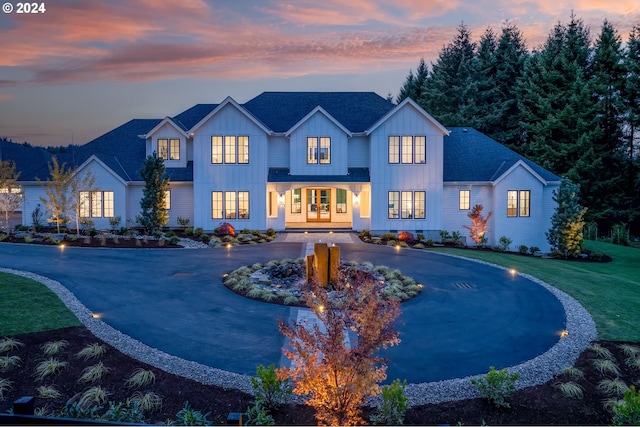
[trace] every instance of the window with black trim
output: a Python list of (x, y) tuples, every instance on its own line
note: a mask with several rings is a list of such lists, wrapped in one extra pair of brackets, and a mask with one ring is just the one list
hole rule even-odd
[(422, 164), (426, 163), (426, 136), (416, 136), (404, 135), (402, 136), (389, 136), (388, 141), (388, 163), (393, 164)]
[(469, 210), (470, 208), (470, 190), (460, 190), (459, 193), (459, 210)]
[(165, 160), (180, 160), (180, 139), (175, 139), (159, 138), (157, 141), (158, 148), (157, 152), (159, 157)]
[(300, 188), (296, 188), (298, 189), (293, 189), (291, 193), (291, 213), (295, 214), (299, 214), (302, 213), (301, 190)]
[(530, 190), (507, 190), (507, 217), (530, 217)]
[(331, 164), (331, 137), (307, 137), (307, 164)]
[(388, 219), (426, 219), (426, 191), (388, 191)]
[(114, 191), (81, 191), (79, 194), (79, 209), (80, 217), (85, 218), (93, 217), (94, 218), (101, 218), (99, 217), (112, 218), (114, 215)]
[(336, 213), (347, 213), (347, 190), (343, 189), (336, 189)]
[(166, 210), (170, 210), (171, 208), (171, 191), (169, 190), (165, 190), (164, 193), (164, 209)]
[(227, 135), (223, 136), (219, 135), (215, 135), (211, 137), (211, 164), (249, 164), (249, 136), (243, 136)]
[(249, 191), (229, 191), (225, 192), (219, 191), (212, 191), (212, 203), (211, 205), (212, 219), (249, 219), (250, 212), (249, 195)]

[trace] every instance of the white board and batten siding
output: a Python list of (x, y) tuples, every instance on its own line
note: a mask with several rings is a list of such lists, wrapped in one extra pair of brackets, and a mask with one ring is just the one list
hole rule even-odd
[(151, 140), (151, 144), (147, 143), (147, 156), (158, 152), (158, 139), (180, 139), (180, 154), (178, 160), (165, 160), (165, 168), (181, 168), (186, 167), (188, 158), (187, 151), (187, 143), (184, 135), (172, 125), (168, 123), (165, 123), (151, 135), (149, 135), (147, 141)]
[[(450, 233), (458, 231), (462, 236), (466, 237), (467, 244), (472, 244), (469, 235), (469, 230), (463, 227), (471, 225), (471, 221), (468, 216), (473, 206), (479, 204), (483, 206), (483, 215), (488, 214), (494, 206), (493, 197), (493, 187), (491, 183), (444, 183), (443, 212), (443, 216), (442, 229)], [(470, 195), (469, 200), (469, 209), (460, 209), (460, 191), (468, 190)]]
[[(501, 236), (505, 236), (512, 240), (510, 250), (516, 251), (520, 245), (535, 246), (544, 251), (549, 251), (550, 247), (546, 239), (545, 233), (550, 227), (550, 218), (553, 212), (549, 212), (548, 202), (545, 202), (545, 197), (548, 197), (548, 187), (528, 170), (522, 166), (518, 166), (496, 182), (494, 188), (493, 225), (493, 245), (497, 245)], [(518, 211), (518, 217), (507, 217), (507, 194), (508, 190), (530, 190), (530, 216), (521, 218)]]
[[(409, 231), (422, 230), (426, 236), (429, 231), (439, 231), (442, 227), (443, 177), (443, 136), (440, 130), (409, 104), (405, 104), (372, 132), (370, 137), (371, 163), (371, 231), (407, 230)], [(426, 164), (390, 164), (388, 157), (388, 144), (389, 136), (426, 136)], [(388, 191), (425, 191), (426, 219), (388, 219)]]
[[(197, 129), (193, 139), (194, 166), (193, 189), (193, 227), (201, 227), (207, 231), (212, 231), (223, 221), (229, 222), (238, 230), (245, 228), (266, 229), (266, 206), (265, 191), (268, 173), (267, 161), (268, 157), (267, 149), (268, 143), (266, 133), (230, 102)], [(211, 136), (249, 136), (249, 164), (211, 164)], [(213, 191), (249, 191), (249, 219), (212, 219), (211, 195)]]
[(369, 138), (365, 136), (354, 136), (348, 140), (348, 167), (353, 168), (364, 168), (370, 166), (370, 145)]
[[(318, 111), (297, 127), (290, 135), (290, 171), (291, 175), (346, 175), (348, 162), (348, 135), (325, 115)], [(325, 137), (331, 138), (330, 153), (330, 164), (307, 164), (307, 137), (317, 137), (320, 145), (320, 138)]]
[(284, 136), (271, 136), (268, 140), (268, 146), (267, 150), (268, 160), (268, 167), (273, 168), (288, 168), (290, 164), (290, 148), (289, 139)]

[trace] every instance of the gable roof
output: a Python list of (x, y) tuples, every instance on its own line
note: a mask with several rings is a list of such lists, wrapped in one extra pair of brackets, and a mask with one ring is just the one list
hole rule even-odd
[(16, 172), (20, 173), (18, 181), (35, 181), (36, 177), (49, 176), (48, 165), (53, 155), (41, 147), (36, 147), (15, 143), (4, 140), (0, 140), (0, 161), (7, 160), (14, 162), (16, 167)]
[(180, 126), (185, 132), (189, 130), (193, 127), (212, 111), (220, 104), (196, 104), (196, 105), (171, 118), (173, 122)]
[(444, 137), (444, 153), (443, 178), (444, 182), (486, 182), (495, 181), (517, 163), (521, 161), (544, 180), (548, 182), (559, 182), (561, 178), (487, 136), (472, 128), (449, 128), (450, 134)]
[(444, 135), (448, 135), (449, 131), (432, 116), (421, 107), (411, 98), (407, 97), (399, 104), (393, 108), (389, 111), (372, 125), (371, 127), (366, 130), (366, 134), (369, 135), (377, 128), (383, 123), (396, 113), (403, 108), (408, 104), (416, 110), (419, 114), (436, 128)]
[(301, 126), (308, 120), (317, 113), (322, 115), (330, 121), (338, 128), (344, 132), (348, 137), (352, 137), (352, 133), (333, 117), (320, 106), (317, 106), (287, 131), (285, 135), (288, 137), (299, 127)]
[(258, 119), (247, 110), (240, 105), (232, 98), (228, 96), (223, 102), (217, 105), (207, 114), (203, 117), (195, 124), (190, 128), (190, 132), (194, 132), (203, 125), (212, 117), (219, 111), (228, 105), (231, 105), (235, 108), (242, 114), (264, 131), (266, 133), (271, 133), (270, 129), (269, 129)]
[(339, 122), (352, 133), (363, 132), (373, 124), (382, 116), (395, 106), (390, 102), (373, 92), (264, 92), (242, 106), (274, 132), (285, 133), (314, 109), (319, 106)]

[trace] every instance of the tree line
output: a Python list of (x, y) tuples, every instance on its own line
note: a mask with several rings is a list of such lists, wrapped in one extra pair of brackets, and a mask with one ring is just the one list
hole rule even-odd
[(580, 200), (588, 209), (584, 220), (597, 223), (601, 230), (607, 230), (615, 224), (627, 224), (637, 235), (640, 230), (640, 55), (640, 24), (634, 26), (625, 43), (612, 23), (605, 20), (595, 40), (584, 22), (572, 14), (568, 23), (557, 22), (541, 47), (528, 51), (521, 31), (513, 24), (504, 25), (499, 34), (488, 28), (475, 43), (469, 28), (461, 23), (454, 39), (440, 51), (437, 60), (428, 67), (423, 58), (415, 71), (411, 70), (400, 89), (396, 102), (411, 97), (446, 127), (473, 127), (562, 177), (567, 178), (580, 186)]

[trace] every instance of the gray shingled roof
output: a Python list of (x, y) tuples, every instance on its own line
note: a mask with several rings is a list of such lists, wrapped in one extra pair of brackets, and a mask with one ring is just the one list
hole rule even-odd
[(522, 160), (546, 181), (560, 181), (560, 177), (518, 154), (500, 143), (472, 128), (450, 128), (450, 135), (444, 137), (444, 157), (443, 178), (444, 182), (459, 182), (492, 181), (498, 178), (518, 161)]
[(363, 132), (395, 106), (374, 92), (264, 92), (243, 105), (243, 107), (274, 132), (285, 132), (293, 126), (316, 107), (320, 106), (351, 132)]
[(36, 177), (47, 176), (49, 175), (47, 163), (51, 160), (52, 155), (44, 149), (40, 147), (34, 147), (0, 140), (0, 161), (5, 160), (9, 160), (14, 162), (16, 167), (16, 171), (20, 172), (19, 181), (35, 181)]
[(182, 128), (184, 131), (188, 131), (194, 126), (203, 118), (216, 108), (219, 104), (196, 104), (196, 105), (173, 117), (172, 116), (172, 121)]

